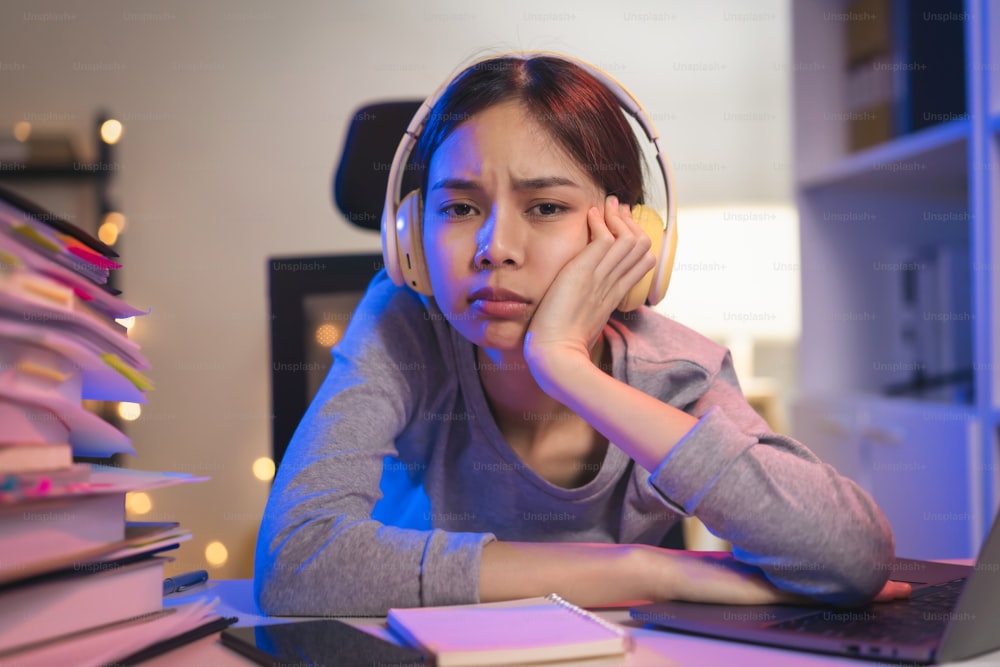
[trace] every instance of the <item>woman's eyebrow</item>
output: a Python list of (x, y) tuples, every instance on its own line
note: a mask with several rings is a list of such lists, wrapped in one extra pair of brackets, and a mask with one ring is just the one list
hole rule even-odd
[(550, 176), (546, 177), (540, 177), (525, 179), (515, 179), (512, 187), (516, 190), (538, 190), (551, 187), (564, 186), (569, 186), (578, 188), (581, 186), (571, 179), (559, 176)]
[[(581, 186), (571, 179), (559, 176), (544, 176), (524, 179), (513, 179), (513, 189), (517, 191), (532, 190), (539, 190), (552, 187), (565, 186), (580, 188)], [(464, 191), (481, 190), (481, 186), (475, 181), (459, 178), (445, 178), (438, 181), (432, 186), (431, 190), (447, 189)]]
[(435, 183), (431, 188), (431, 190), (445, 189), (456, 190), (481, 190), (479, 184), (474, 181), (458, 178), (444, 178)]

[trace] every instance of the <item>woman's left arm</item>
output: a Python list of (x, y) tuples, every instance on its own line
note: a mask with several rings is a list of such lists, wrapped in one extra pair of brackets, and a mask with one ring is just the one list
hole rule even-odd
[(671, 507), (700, 518), (713, 533), (732, 542), (738, 560), (759, 567), (778, 588), (837, 604), (854, 604), (872, 599), (886, 584), (895, 549), (891, 529), (879, 508), (867, 493), (791, 438), (772, 433), (741, 395), (728, 355), (705, 393), (690, 409), (693, 414), (686, 413), (609, 376), (592, 364), (568, 356), (549, 355), (535, 376), (546, 392), (584, 417), (596, 429), (650, 473), (650, 483)]
[(580, 415), (611, 442), (624, 451), (643, 468), (652, 473), (671, 452), (676, 445), (698, 424), (698, 419), (612, 377), (593, 364), (589, 358), (573, 358), (570, 354), (560, 357), (547, 357), (544, 362), (535, 362), (532, 366), (536, 380), (545, 392)]
[(612, 442), (621, 447), (636, 461), (649, 471), (654, 470), (675, 445), (693, 428), (697, 419), (606, 375), (592, 363), (590, 355), (612, 312), (625, 295), (655, 264), (649, 239), (632, 219), (630, 209), (610, 195), (604, 203), (604, 211), (595, 206), (588, 211), (589, 243), (577, 256), (564, 266), (549, 288), (533, 316), (525, 338), (524, 356), (533, 376), (543, 391), (581, 415)]
[(871, 599), (886, 585), (895, 545), (889, 524), (870, 496), (793, 439), (771, 433), (742, 396), (728, 355), (721, 359), (703, 395), (683, 412), (600, 371), (589, 355), (612, 311), (632, 286), (654, 265), (648, 240), (632, 219), (628, 208), (609, 196), (602, 211), (595, 207), (588, 214), (591, 242), (559, 272), (533, 316), (525, 339), (524, 356), (537, 383), (545, 392), (585, 418), (596, 429), (650, 473), (650, 483), (674, 510), (698, 516), (712, 532), (732, 542), (737, 559), (760, 568), (779, 588), (838, 604), (853, 604)]

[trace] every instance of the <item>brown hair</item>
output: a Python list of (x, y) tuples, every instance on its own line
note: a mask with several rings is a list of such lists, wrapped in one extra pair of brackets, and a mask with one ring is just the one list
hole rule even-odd
[(502, 56), (471, 65), (454, 79), (433, 107), (415, 147), (407, 171), (421, 180), (410, 185), (426, 192), (429, 163), (435, 151), (454, 130), (477, 113), (500, 102), (517, 99), (525, 106), (527, 113), (546, 129), (608, 195), (614, 194), (624, 203), (631, 205), (643, 202), (642, 157), (638, 142), (615, 95), (584, 69), (569, 61), (545, 55), (526, 58)]

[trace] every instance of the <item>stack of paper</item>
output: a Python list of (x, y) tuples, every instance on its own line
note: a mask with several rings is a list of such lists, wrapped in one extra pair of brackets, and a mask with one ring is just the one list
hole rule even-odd
[(163, 553), (191, 536), (175, 523), (131, 524), (125, 521), (126, 493), (199, 480), (189, 475), (144, 472), (77, 462), (77, 457), (102, 458), (134, 451), (128, 438), (112, 424), (84, 408), (84, 399), (143, 402), (151, 384), (142, 372), (150, 365), (117, 319), (145, 314), (118, 297), (107, 285), (110, 270), (120, 268), (111, 249), (79, 229), (0, 188), (0, 663), (51, 664), (57, 655), (72, 655), (75, 665), (115, 661), (169, 638), (228, 623), (211, 614), (211, 605), (164, 610), (162, 597)]
[(145, 314), (106, 288), (110, 269), (121, 266), (109, 258), (115, 253), (103, 243), (8, 192), (0, 190), (0, 413), (5, 417), (0, 428), (0, 446), (17, 446), (21, 452), (8, 470), (21, 470), (23, 465), (37, 469), (39, 459), (54, 461), (54, 448), (65, 452), (68, 444), (77, 456), (107, 457), (120, 452), (134, 453), (128, 439), (111, 425), (82, 408), (81, 399), (145, 402), (145, 392), (152, 384), (140, 371), (150, 366), (117, 319)]

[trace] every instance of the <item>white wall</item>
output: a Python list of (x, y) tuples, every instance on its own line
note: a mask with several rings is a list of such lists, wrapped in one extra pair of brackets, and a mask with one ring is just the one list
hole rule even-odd
[(129, 302), (153, 309), (133, 330), (152, 363), (156, 387), (141, 419), (128, 427), (139, 454), (134, 466), (210, 474), (212, 482), (155, 493), (153, 519), (177, 519), (194, 531), (194, 539), (180, 550), (175, 570), (201, 566), (203, 545), (216, 538), (229, 546), (230, 563), (212, 572), (215, 577), (249, 576), (256, 528), (270, 485), (252, 478), (250, 462), (270, 452), (268, 323), (265, 268), (268, 255), (346, 252), (377, 249), (377, 234), (351, 228), (330, 205), (330, 179), (349, 115), (363, 101), (425, 95), (472, 56), (515, 48), (562, 50), (604, 67), (631, 89), (656, 120), (675, 168), (681, 205), (791, 201), (788, 0), (735, 0), (731, 2), (551, 2), (512, 0), (499, 3), (306, 0), (293, 3), (237, 2), (36, 2), (6, 0), (0, 7), (0, 134), (27, 118), (38, 128), (68, 128), (87, 133), (95, 109), (105, 107), (126, 123), (113, 192), (129, 223), (120, 246), (125, 262), (120, 281)]

